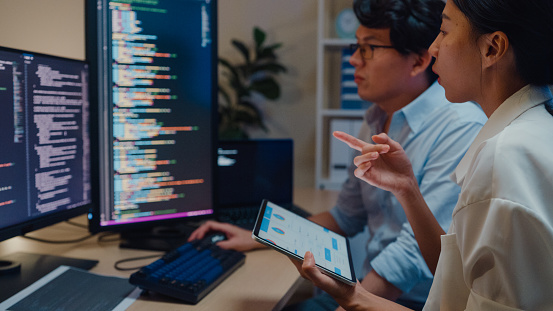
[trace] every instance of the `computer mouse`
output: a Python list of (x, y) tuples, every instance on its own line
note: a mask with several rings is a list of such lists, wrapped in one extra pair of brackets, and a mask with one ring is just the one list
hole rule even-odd
[(205, 241), (209, 241), (211, 244), (215, 244), (220, 241), (228, 239), (227, 238), (225, 234), (225, 233), (218, 231), (211, 231), (205, 236), (203, 240)]

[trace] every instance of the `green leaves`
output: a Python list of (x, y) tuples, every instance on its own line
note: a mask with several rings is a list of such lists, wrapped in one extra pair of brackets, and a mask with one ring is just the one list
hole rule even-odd
[(277, 100), (280, 96), (280, 87), (278, 83), (271, 77), (267, 77), (267, 78), (260, 80), (252, 82), (249, 89), (256, 92), (261, 94), (268, 99), (273, 100)]
[(266, 38), (266, 33), (264, 32), (259, 28), (258, 27), (254, 27), (253, 33), (254, 37), (256, 50), (260, 48), (263, 44)]
[(241, 53), (245, 60), (246, 64), (250, 64), (250, 54), (248, 49), (245, 44), (241, 42), (236, 40), (232, 40), (231, 42), (233, 46), (237, 48)]
[[(219, 58), (221, 74), (227, 87), (220, 85), (219, 90), (222, 101), (219, 106), (220, 121), (219, 136), (225, 139), (233, 138), (242, 139), (248, 137), (246, 127), (263, 129), (267, 131), (258, 103), (253, 102), (252, 95), (256, 93), (269, 100), (277, 100), (281, 94), (280, 86), (274, 76), (287, 71), (286, 67), (279, 63), (275, 51), (283, 46), (280, 42), (265, 47), (266, 33), (258, 27), (254, 27), (253, 32), (254, 46), (251, 50), (245, 43), (235, 39), (231, 40), (232, 46), (236, 48), (243, 59), (242, 63), (233, 64), (225, 58)], [(230, 90), (234, 92), (233, 96), (226, 90)]]
[(277, 74), (281, 72), (286, 72), (287, 70), (285, 67), (277, 63), (268, 63), (266, 64), (254, 65), (254, 71), (258, 72), (261, 71), (267, 71), (272, 73)]

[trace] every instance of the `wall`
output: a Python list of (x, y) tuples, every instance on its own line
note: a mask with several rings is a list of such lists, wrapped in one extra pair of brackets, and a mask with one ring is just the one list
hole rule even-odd
[[(270, 43), (283, 42), (283, 47), (277, 51), (282, 63), (288, 67), (288, 72), (280, 77), (283, 96), (276, 102), (268, 102), (262, 105), (270, 131), (268, 137), (290, 137), (294, 138), (295, 154), (295, 184), (299, 186), (314, 186), (315, 108), (317, 21), (317, 0), (219, 0), (219, 53), (226, 58), (233, 59), (240, 57), (230, 43), (230, 39), (252, 40), (252, 30), (255, 25), (267, 31), (267, 39)], [(264, 135), (264, 133), (255, 133), (254, 137)]]
[[(263, 103), (261, 108), (266, 117), (269, 133), (256, 132), (251, 136), (277, 138), (291, 137), (295, 141), (295, 185), (300, 186), (314, 186), (315, 89), (317, 6), (317, 0), (219, 0), (219, 53), (231, 60), (240, 57), (229, 42), (234, 38), (244, 41), (252, 40), (252, 30), (254, 26), (259, 26), (267, 32), (268, 43), (282, 42), (283, 46), (278, 52), (282, 63), (288, 67), (288, 73), (280, 77), (283, 95), (278, 101)], [(80, 59), (85, 59), (84, 14), (84, 0), (0, 0), (0, 45), (8, 47)]]
[(85, 59), (84, 22), (84, 0), (0, 0), (0, 45), (8, 47), (80, 59)]

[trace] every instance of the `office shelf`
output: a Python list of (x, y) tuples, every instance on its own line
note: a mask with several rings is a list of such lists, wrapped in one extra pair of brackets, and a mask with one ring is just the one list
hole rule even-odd
[(338, 180), (331, 178), (330, 167), (330, 143), (331, 135), (330, 130), (332, 119), (345, 119), (358, 120), (362, 119), (365, 109), (342, 109), (340, 101), (341, 75), (342, 50), (351, 44), (356, 43), (356, 39), (347, 39), (339, 38), (335, 29), (335, 19), (343, 9), (352, 7), (353, 0), (318, 0), (318, 41), (317, 45), (316, 110), (316, 128), (315, 179), (316, 187), (323, 189), (340, 189), (343, 180)]

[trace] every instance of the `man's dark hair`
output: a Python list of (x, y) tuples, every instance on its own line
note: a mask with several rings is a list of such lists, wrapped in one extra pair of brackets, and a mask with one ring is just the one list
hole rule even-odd
[[(361, 25), (368, 28), (379, 29), (390, 29), (390, 37), (391, 43), (397, 51), (405, 55), (412, 53), (421, 53), (428, 49), (439, 33), (441, 22), (441, 15), (444, 8), (445, 4), (442, 0), (355, 0), (353, 7), (355, 13)], [(427, 76), (430, 83), (434, 82), (438, 78), (431, 70), (434, 59), (426, 71)]]

